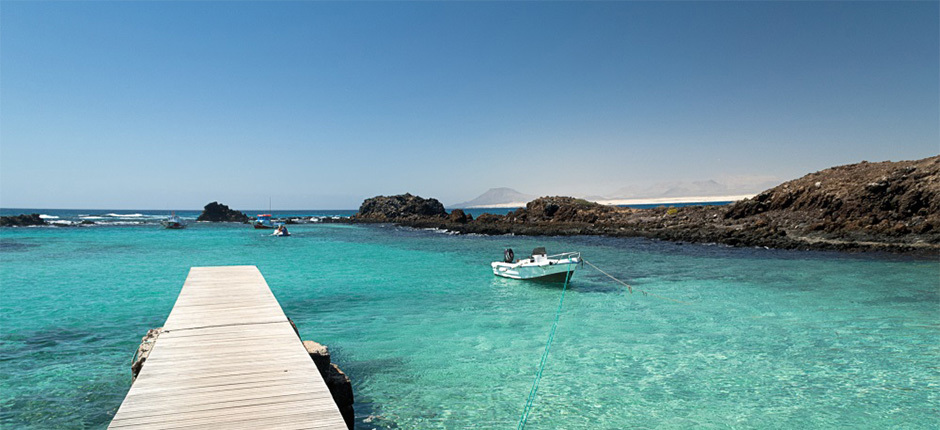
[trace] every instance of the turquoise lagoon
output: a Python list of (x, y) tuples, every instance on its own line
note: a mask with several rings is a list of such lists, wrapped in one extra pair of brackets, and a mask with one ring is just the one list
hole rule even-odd
[(940, 265), (937, 260), (916, 260), (891, 256), (748, 249), (597, 237), (488, 237), (395, 227), (316, 224), (292, 226), (291, 238), (274, 238), (240, 224), (197, 224), (178, 232), (144, 224), (71, 228), (18, 228), (0, 230), (0, 427), (12, 429), (105, 429), (130, 385), (130, 362), (143, 333), (164, 323), (191, 266), (256, 264), (304, 338), (330, 345), (334, 359), (355, 383), (357, 429), (515, 428), (522, 411), (561, 295), (561, 287), (495, 278), (488, 267), (509, 246), (519, 255), (539, 245), (554, 251), (582, 251), (588, 260), (640, 289), (684, 303), (627, 291), (587, 266), (577, 272), (566, 295), (559, 326), (528, 426), (534, 429), (705, 428), (937, 428), (940, 412)]

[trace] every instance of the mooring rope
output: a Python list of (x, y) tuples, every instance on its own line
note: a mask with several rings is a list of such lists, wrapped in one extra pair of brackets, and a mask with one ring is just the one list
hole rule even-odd
[[(586, 260), (582, 259), (583, 262), (586, 263), (603, 274), (617, 282), (627, 287), (630, 293), (633, 294), (633, 288), (628, 284), (613, 276), (609, 274), (590, 262)], [(690, 303), (662, 296), (640, 289), (637, 290), (643, 294), (678, 303), (688, 305), (690, 305)]]
[(603, 274), (607, 276), (617, 282), (627, 287), (630, 293), (632, 294), (633, 290), (631, 286), (624, 282), (618, 279), (599, 268), (593, 264), (586, 260), (582, 259), (583, 262), (586, 263)]
[(547, 342), (540, 361), (539, 366), (522, 415), (516, 430), (521, 430), (525, 427), (529, 413), (534, 402), (542, 375), (546, 364), (549, 351), (555, 335), (557, 326), (562, 310), (565, 293), (570, 279), (571, 273), (570, 269), (571, 263), (569, 260), (565, 282), (559, 303), (555, 315), (554, 321), (551, 328)]
[[(552, 344), (563, 307), (563, 303), (571, 275), (570, 267), (572, 262), (569, 261), (565, 282), (546, 345), (544, 350), (523, 412), (516, 430), (523, 430), (535, 399), (549, 353), (550, 348)], [(613, 280), (625, 286), (632, 295), (633, 287), (621, 280), (611, 275), (590, 262), (582, 258), (580, 261), (587, 264)], [(651, 293), (641, 289), (637, 289), (643, 294), (682, 304), (689, 305), (690, 303)]]

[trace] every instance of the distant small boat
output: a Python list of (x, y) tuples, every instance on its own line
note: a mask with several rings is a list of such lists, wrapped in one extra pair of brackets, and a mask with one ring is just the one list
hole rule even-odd
[(504, 261), (491, 263), (494, 275), (513, 279), (526, 280), (562, 280), (569, 279), (581, 262), (580, 252), (570, 252), (548, 256), (544, 247), (537, 247), (530, 257), (516, 261), (512, 249), (507, 249), (504, 253)]
[(258, 214), (256, 220), (253, 224), (255, 229), (273, 229), (277, 227), (272, 220), (272, 215), (268, 214)]
[(186, 227), (186, 224), (181, 220), (179, 216), (174, 214), (169, 217), (161, 221), (161, 223), (165, 228), (170, 229), (182, 229)]

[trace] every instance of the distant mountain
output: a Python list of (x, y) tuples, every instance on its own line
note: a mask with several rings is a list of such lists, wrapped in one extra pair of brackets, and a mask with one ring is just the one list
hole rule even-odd
[(533, 200), (536, 196), (524, 194), (510, 188), (501, 187), (503, 188), (492, 188), (476, 198), (469, 201), (451, 205), (448, 207), (459, 208), (490, 207), (513, 206), (524, 206), (526, 202)]
[(616, 199), (643, 198), (695, 197), (714, 196), (755, 193), (768, 185), (773, 186), (776, 182), (763, 182), (746, 186), (729, 186), (714, 180), (706, 180), (704, 181), (680, 182), (668, 182), (656, 183), (651, 186), (643, 188), (636, 186), (629, 186), (621, 188), (614, 192), (612, 197)]

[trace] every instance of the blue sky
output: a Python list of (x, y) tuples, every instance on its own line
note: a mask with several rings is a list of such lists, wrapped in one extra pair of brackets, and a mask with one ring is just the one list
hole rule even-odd
[(572, 2), (356, 2), (3, 2), (0, 6), (0, 201), (2, 207), (187, 209), (217, 200), (236, 208), (265, 208), (270, 197), (277, 209), (356, 208), (364, 197), (409, 192), (451, 203), (468, 200), (492, 187), (508, 186), (528, 194), (605, 194), (630, 185), (711, 179), (743, 183), (790, 179), (841, 163), (922, 158), (940, 153), (940, 13), (937, 2)]

